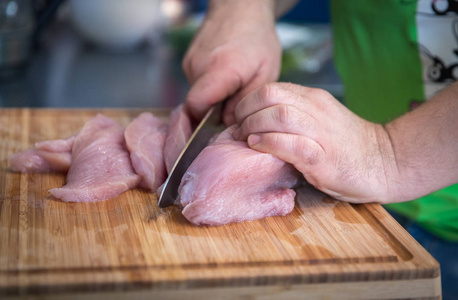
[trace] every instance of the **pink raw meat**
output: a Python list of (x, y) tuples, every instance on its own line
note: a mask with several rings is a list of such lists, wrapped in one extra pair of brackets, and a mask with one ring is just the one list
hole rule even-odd
[[(185, 146), (192, 134), (192, 125), (190, 117), (183, 104), (175, 108), (171, 113), (168, 132), (165, 142), (164, 149), (164, 156), (167, 173), (169, 175), (175, 163)], [(156, 191), (157, 196), (161, 194), (164, 185), (160, 185)]]
[(184, 147), (192, 134), (192, 127), (190, 118), (188, 114), (185, 109), (183, 104), (175, 108), (171, 113), (168, 133), (165, 141), (164, 150), (164, 155), (167, 172), (169, 174)]
[(123, 129), (114, 121), (98, 113), (98, 115), (87, 122), (79, 133), (75, 138), (72, 150), (72, 163), (68, 173), (66, 185), (61, 188), (50, 189), (52, 195), (66, 202), (92, 202), (109, 199), (116, 197), (123, 192), (136, 186), (139, 182), (140, 178), (134, 171), (130, 161), (129, 154), (125, 146), (124, 133)]
[(70, 166), (71, 160), (71, 151), (74, 139), (74, 137), (71, 137), (66, 140), (55, 140), (40, 142), (35, 144), (35, 148), (23, 151), (13, 155), (9, 159), (12, 171), (16, 172), (27, 173), (56, 172), (67, 172)]
[(47, 151), (38, 149), (29, 149), (10, 156), (9, 160), (10, 162), (12, 172), (31, 173), (56, 172), (67, 172), (70, 166), (71, 160), (71, 152), (64, 152), (60, 153)]
[(142, 188), (154, 191), (165, 181), (167, 175), (165, 166), (163, 149), (167, 130), (167, 123), (161, 120), (150, 113), (142, 113), (128, 125), (125, 131), (125, 136), (127, 147), (130, 152), (131, 161), (135, 170), (142, 178), (140, 185)]
[(67, 139), (61, 139), (48, 141), (44, 141), (35, 143), (35, 148), (48, 151), (51, 152), (71, 152), (75, 138), (73, 135), (72, 137), (71, 137)]
[(214, 143), (204, 149), (189, 167), (182, 180), (179, 190), (179, 199), (184, 207), (182, 214), (193, 224), (222, 225), (234, 222), (239, 222), (258, 219), (270, 216), (285, 215), (291, 212), (294, 207), (295, 192), (292, 188), (299, 182), (299, 173), (290, 165), (272, 155), (250, 149), (245, 142), (235, 141), (231, 135), (236, 127), (232, 126), (221, 133)]

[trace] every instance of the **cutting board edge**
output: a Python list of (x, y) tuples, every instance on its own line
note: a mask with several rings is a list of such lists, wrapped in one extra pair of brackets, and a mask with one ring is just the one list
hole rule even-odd
[[(204, 293), (206, 297), (214, 293), (217, 295), (224, 291), (245, 291), (244, 295), (248, 292), (259, 293), (259, 290), (272, 289), (288, 290), (297, 289), (304, 293), (309, 294), (313, 292), (318, 293), (322, 296), (326, 294), (333, 297), (328, 299), (338, 299), (345, 294), (358, 292), (350, 299), (367, 299), (369, 294), (378, 290), (380, 298), (383, 293), (383, 299), (417, 298), (440, 299), (441, 293), (441, 276), (431, 278), (424, 278), (406, 279), (353, 281), (318, 283), (314, 282), (306, 283), (276, 282), (266, 282), (262, 283), (256, 282), (252, 284), (240, 281), (227, 285), (193, 286), (178, 283), (172, 287), (168, 281), (166, 285), (162, 284), (152, 285), (139, 282), (128, 286), (119, 286), (115, 282), (110, 285), (97, 286), (77, 285), (67, 285), (48, 287), (30, 286), (4, 289), (0, 287), (0, 296), (4, 299), (8, 297), (27, 296), (27, 300), (31, 296), (37, 295), (41, 298), (52, 295), (53, 299), (64, 298), (69, 295), (85, 296), (96, 295), (103, 297), (108, 296), (114, 293), (124, 295), (134, 294), (148, 296), (169, 295), (170, 299), (183, 299), (180, 292), (184, 292), (188, 295)], [(342, 289), (342, 293), (337, 293), (338, 289)], [(277, 298), (282, 294), (276, 294)], [(291, 299), (283, 297), (281, 299)], [(111, 297), (107, 299), (115, 299)]]

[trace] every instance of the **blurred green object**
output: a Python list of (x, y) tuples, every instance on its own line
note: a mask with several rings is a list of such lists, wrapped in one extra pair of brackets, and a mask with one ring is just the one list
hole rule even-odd
[(184, 26), (171, 29), (167, 35), (167, 39), (172, 49), (174, 49), (181, 59), (184, 55), (192, 40), (192, 39), (198, 28), (198, 26), (192, 25), (194, 26)]
[(277, 31), (283, 51), (281, 72), (281, 76), (285, 76), (292, 72), (300, 72), (304, 73), (315, 74), (321, 71), (325, 63), (331, 60), (332, 56), (332, 51), (331, 32), (328, 24), (295, 24), (283, 22), (278, 22), (276, 27)]
[(283, 51), (282, 58), (282, 62), (280, 74), (283, 76), (285, 75), (290, 71), (295, 69), (298, 62), (297, 54), (296, 56), (293, 52), (294, 51), (290, 51), (286, 50), (288, 51)]

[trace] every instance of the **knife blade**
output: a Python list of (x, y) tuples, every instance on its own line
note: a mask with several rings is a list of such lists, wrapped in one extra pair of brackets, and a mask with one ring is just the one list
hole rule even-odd
[(195, 130), (173, 166), (169, 175), (164, 184), (158, 203), (159, 207), (166, 207), (174, 203), (178, 195), (178, 189), (182, 178), (188, 168), (197, 156), (207, 145), (210, 139), (217, 133), (222, 131), (222, 118), (223, 102), (220, 102), (211, 107)]

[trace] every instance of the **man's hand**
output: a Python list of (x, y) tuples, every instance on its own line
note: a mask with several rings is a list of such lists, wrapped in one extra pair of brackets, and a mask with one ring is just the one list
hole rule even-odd
[(249, 92), (262, 84), (273, 81), (278, 80), (281, 58), (281, 48), (275, 30), (275, 1), (269, 0), (258, 0), (248, 1), (234, 0), (228, 1), (212, 0), (207, 15), (200, 29), (187, 53), (183, 62), (183, 68), (191, 87), (186, 99), (187, 105), (195, 118), (201, 119), (210, 106), (227, 98), (229, 99), (225, 109), (224, 120), (227, 125), (234, 123), (234, 105)]
[(234, 137), (241, 140), (247, 140), (250, 147), (260, 151), (270, 153), (294, 165), (304, 176), (306, 180), (317, 188), (340, 200), (357, 203), (368, 202), (392, 203), (411, 200), (448, 186), (458, 182), (458, 83), (452, 84), (423, 105), (383, 126), (379, 124), (372, 123), (358, 117), (325, 91), (286, 83), (277, 83), (262, 86), (242, 99), (235, 109), (236, 120), (240, 127), (234, 133)]
[(273, 154), (281, 159), (294, 165), (304, 176), (307, 181), (322, 191), (338, 199), (356, 203), (371, 202), (392, 202), (391, 180), (396, 180), (396, 163), (389, 137), (383, 126), (363, 120), (345, 107), (327, 92), (323, 90), (303, 87), (298, 85), (282, 83), (271, 83), (259, 88), (240, 101), (235, 110), (236, 120), (240, 127), (234, 134), (235, 138), (248, 141), (249, 146), (256, 150)]

